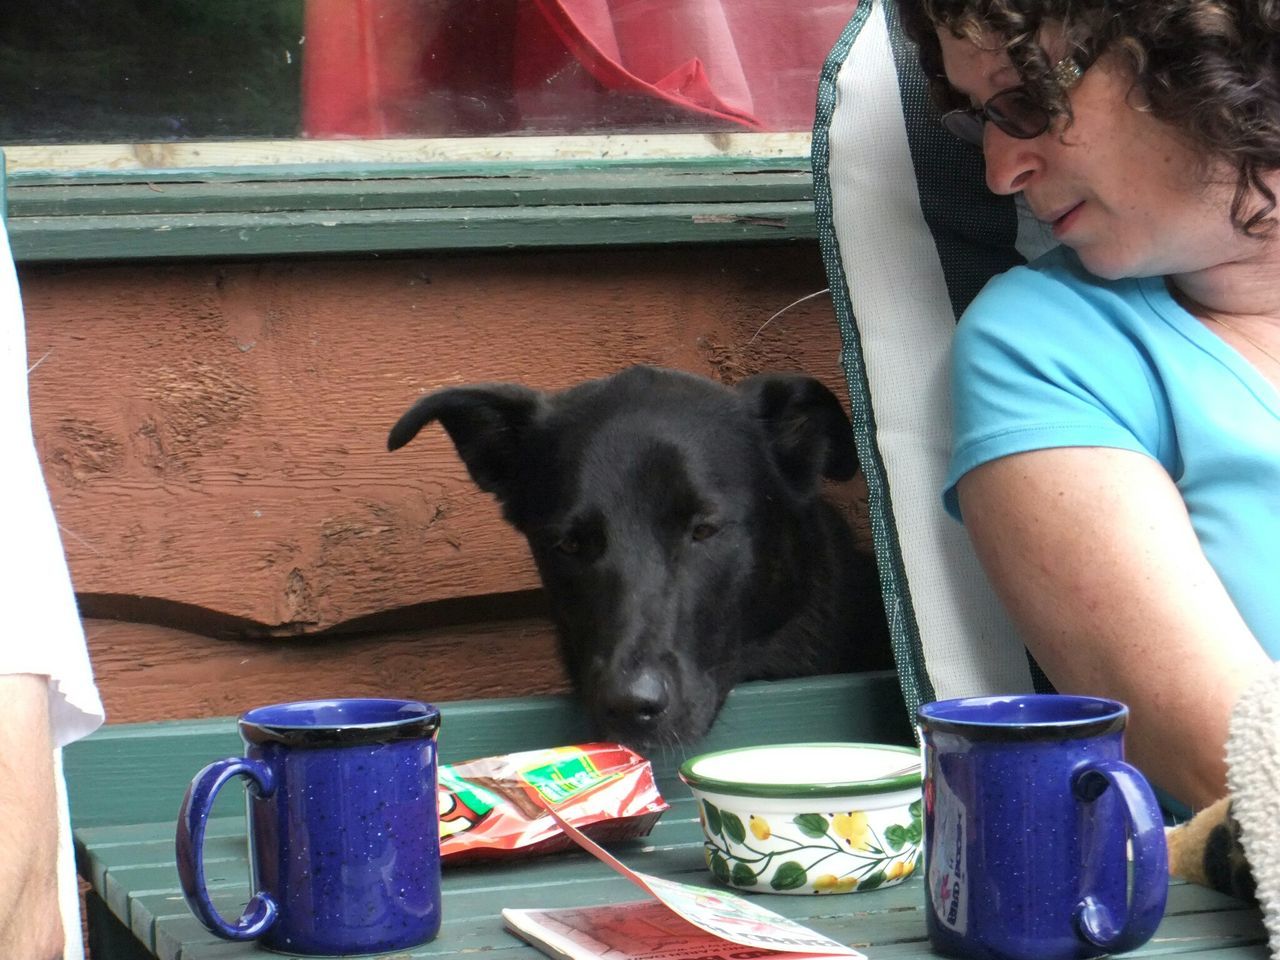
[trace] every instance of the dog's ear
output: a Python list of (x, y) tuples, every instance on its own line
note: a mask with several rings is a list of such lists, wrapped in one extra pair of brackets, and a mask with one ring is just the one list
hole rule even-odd
[(815, 490), (819, 476), (835, 480), (847, 480), (853, 477), (859, 466), (850, 421), (836, 396), (824, 385), (814, 378), (797, 374), (764, 374), (747, 378), (737, 386), (769, 434), (776, 461), (788, 482), (801, 491)]
[(523, 435), (542, 404), (542, 393), (512, 383), (498, 385), (449, 388), (423, 396), (392, 426), (387, 443), (388, 449), (393, 451), (407, 444), (428, 423), (438, 420), (448, 433), (474, 482), (483, 490), (493, 494), (505, 503), (510, 498), (512, 481), (518, 475)]

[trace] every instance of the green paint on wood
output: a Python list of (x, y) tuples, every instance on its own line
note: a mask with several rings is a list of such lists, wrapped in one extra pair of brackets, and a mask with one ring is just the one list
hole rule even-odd
[(404, 176), (373, 179), (204, 179), (101, 182), (94, 180), (13, 177), (9, 188), (12, 246), (18, 261), (48, 261), (221, 256), (267, 256), (685, 243), (718, 243), (807, 240), (816, 237), (810, 174), (793, 167), (668, 166), (523, 171), (500, 175), (478, 175), (474, 168), (456, 175)]
[[(221, 719), (107, 726), (64, 751), (73, 823), (78, 830), (131, 823), (146, 823), (175, 819), (188, 782), (204, 764), (242, 752), (233, 719)], [(651, 758), (661, 788), (684, 790), (674, 771), (691, 752), (743, 745), (819, 739), (860, 740), (907, 743), (912, 740), (894, 673), (880, 672), (742, 684), (732, 692), (713, 729), (703, 741), (680, 750), (658, 752)], [(593, 738), (579, 707), (570, 697), (551, 696), (463, 701), (440, 704), (443, 720), (439, 737), (441, 757), (447, 762), (586, 741)], [(229, 815), (237, 809), (236, 791), (229, 787), (219, 799), (219, 809)]]

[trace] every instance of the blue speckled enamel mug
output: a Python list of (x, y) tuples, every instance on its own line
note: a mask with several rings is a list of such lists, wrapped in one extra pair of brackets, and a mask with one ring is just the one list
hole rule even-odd
[[(270, 705), (249, 711), (238, 720), (246, 756), (216, 761), (197, 773), (184, 798), (177, 825), (177, 864), (185, 899), (196, 916), (212, 933), (230, 940), (257, 940), (266, 948), (282, 952), (322, 956), (365, 954), (408, 948), (431, 940), (439, 931), (441, 912), (436, 740), (441, 715), (435, 707), (414, 701), (383, 699), (333, 699)], [(245, 777), (253, 897), (234, 924), (219, 916), (206, 889), (203, 842), (210, 809), (220, 788), (234, 777)]]
[(1151, 788), (1139, 772), (1122, 759), (1127, 707), (1113, 700), (1063, 695), (1027, 695), (937, 701), (918, 710), (924, 754), (926, 921), (931, 942), (937, 953), (976, 960), (1075, 960), (1131, 950), (1150, 939), (1163, 916), (1168, 884), (1167, 851), (1160, 809)]

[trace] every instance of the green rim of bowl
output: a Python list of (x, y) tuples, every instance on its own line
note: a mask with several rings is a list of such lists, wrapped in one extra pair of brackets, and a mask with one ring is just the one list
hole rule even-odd
[(695, 773), (693, 767), (706, 760), (734, 754), (748, 754), (752, 752), (778, 749), (782, 747), (848, 749), (853, 748), (889, 751), (919, 760), (920, 754), (917, 748), (889, 744), (842, 742), (779, 744), (727, 749), (698, 755), (685, 761), (678, 769), (678, 776), (686, 784), (701, 791), (740, 797), (765, 798), (819, 798), (864, 795), (910, 789), (920, 786), (923, 772), (918, 768), (912, 772), (895, 777), (819, 784), (749, 783), (722, 780)]

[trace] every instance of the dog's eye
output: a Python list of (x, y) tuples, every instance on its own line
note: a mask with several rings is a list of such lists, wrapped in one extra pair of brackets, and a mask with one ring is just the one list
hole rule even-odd
[(581, 541), (576, 537), (572, 535), (566, 535), (560, 539), (553, 545), (554, 549), (563, 554), (572, 556), (578, 554), (581, 550)]
[(703, 541), (713, 536), (717, 533), (719, 528), (710, 523), (703, 522), (695, 525), (691, 531), (691, 537), (696, 542)]

